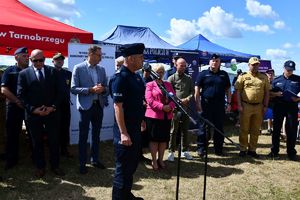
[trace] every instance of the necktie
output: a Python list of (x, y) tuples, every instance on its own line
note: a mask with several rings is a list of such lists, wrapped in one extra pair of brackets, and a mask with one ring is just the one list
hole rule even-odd
[(45, 81), (44, 76), (41, 70), (42, 69), (38, 69), (38, 73), (39, 77), (38, 76), (39, 81), (43, 83)]

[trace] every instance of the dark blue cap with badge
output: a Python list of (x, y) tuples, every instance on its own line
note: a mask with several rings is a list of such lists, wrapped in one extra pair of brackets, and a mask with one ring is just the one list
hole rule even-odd
[(211, 59), (210, 57), (211, 61), (213, 59), (219, 59), (220, 58), (219, 55), (215, 54), (212, 54)]
[(145, 50), (145, 45), (142, 43), (134, 43), (132, 44), (125, 44), (123, 45), (119, 48), (123, 56), (126, 57), (133, 55), (139, 54), (143, 54), (144, 48)]
[(25, 47), (20, 47), (22, 48), (18, 48), (14, 53), (14, 55), (18, 55), (19, 54), (24, 53), (28, 54), (28, 49)]
[(293, 71), (295, 70), (295, 67), (296, 65), (294, 61), (289, 60), (284, 63), (284, 67), (286, 70)]

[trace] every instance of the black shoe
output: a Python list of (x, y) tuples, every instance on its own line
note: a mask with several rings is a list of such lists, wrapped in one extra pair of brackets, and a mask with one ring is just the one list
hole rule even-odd
[(297, 160), (297, 155), (288, 155), (289, 160), (293, 161), (297, 161), (298, 159)]
[(151, 163), (152, 160), (148, 158), (144, 157), (146, 156), (141, 155), (139, 161), (142, 162)]
[(268, 157), (274, 159), (278, 159), (279, 158), (279, 154), (277, 153), (270, 152), (268, 155)]
[(247, 155), (246, 151), (240, 151), (239, 153), (239, 157), (245, 157)]
[(135, 197), (131, 192), (130, 195), (129, 199), (132, 200), (145, 200), (141, 197)]
[(106, 168), (101, 162), (97, 161), (98, 162), (92, 162), (91, 164), (95, 167), (101, 169), (106, 169)]
[(259, 155), (254, 151), (248, 151), (248, 153), (247, 154), (252, 157), (255, 158), (259, 158)]
[(80, 174), (87, 174), (88, 172), (87, 168), (85, 167), (87, 166), (80, 166), (79, 171)]
[(60, 176), (65, 176), (65, 174), (63, 170), (59, 168), (54, 168), (56, 169), (52, 169), (52, 171), (55, 175)]

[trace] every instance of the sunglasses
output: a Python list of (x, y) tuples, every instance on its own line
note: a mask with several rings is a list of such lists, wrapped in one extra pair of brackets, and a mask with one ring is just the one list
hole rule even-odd
[(40, 58), (42, 59), (32, 59), (31, 61), (35, 63), (38, 62), (44, 62), (45, 60), (45, 58)]

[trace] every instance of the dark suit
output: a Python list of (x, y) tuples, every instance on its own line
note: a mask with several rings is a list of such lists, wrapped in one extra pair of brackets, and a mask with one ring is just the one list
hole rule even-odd
[(67, 148), (69, 144), (70, 140), (70, 120), (71, 116), (70, 105), (70, 90), (71, 78), (72, 74), (70, 71), (63, 69), (59, 69), (61, 70), (57, 70), (59, 75), (60, 88), (62, 89), (62, 99), (57, 111), (58, 111), (59, 115), (59, 129), (60, 147), (62, 155), (66, 155), (68, 152)]
[(33, 148), (33, 154), (35, 163), (37, 168), (41, 169), (45, 168), (46, 163), (45, 163), (43, 142), (45, 130), (48, 137), (49, 148), (50, 154), (50, 162), (52, 169), (59, 168), (59, 142), (57, 129), (58, 119), (57, 112), (52, 112), (48, 115), (44, 116), (37, 115), (33, 113), (34, 109), (39, 107), (43, 105), (49, 107), (54, 106), (58, 107), (61, 100), (61, 95), (58, 78), (57, 71), (52, 67), (44, 65), (44, 74), (45, 80), (44, 82), (40, 82), (37, 77), (34, 70), (33, 66), (27, 68), (19, 73), (18, 83), (17, 94), (19, 98), (23, 103), (26, 111), (25, 117), (28, 122), (28, 127), (30, 132), (32, 136)]

